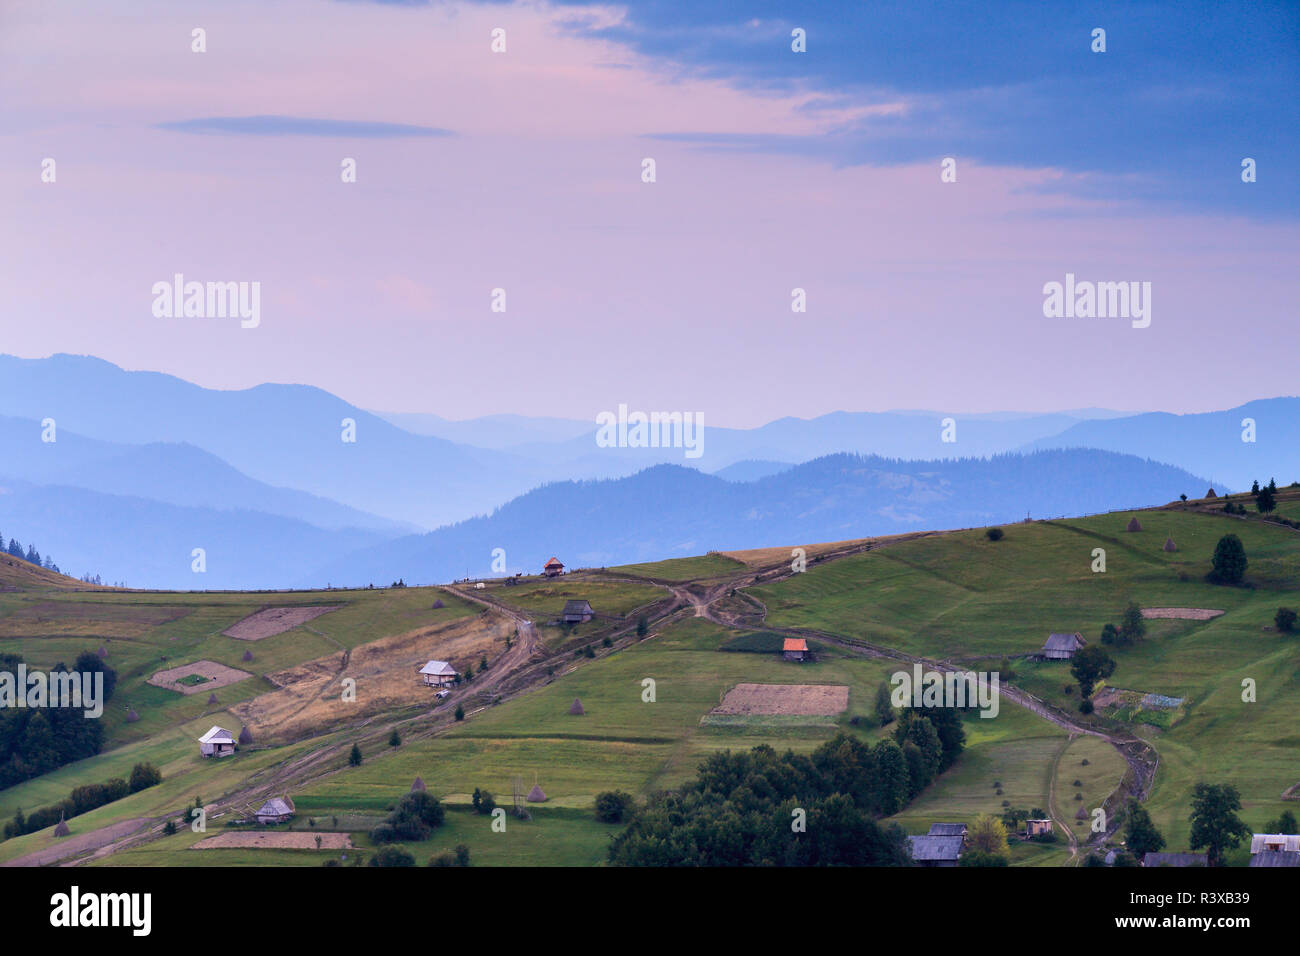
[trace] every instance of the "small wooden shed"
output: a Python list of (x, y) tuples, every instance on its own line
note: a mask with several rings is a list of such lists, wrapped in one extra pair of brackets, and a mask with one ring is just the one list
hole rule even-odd
[(595, 614), (588, 600), (568, 600), (565, 605), (562, 614), (562, 621), (566, 624), (575, 624), (590, 621)]
[(231, 755), (235, 752), (236, 741), (234, 735), (227, 730), (218, 726), (214, 726), (199, 739), (201, 757), (220, 757)]
[(788, 661), (803, 661), (808, 658), (809, 652), (806, 639), (800, 638), (785, 638), (783, 642), (782, 654), (784, 659)]
[(446, 686), (454, 683), (458, 675), (448, 662), (436, 660), (430, 660), (419, 671), (424, 683), (429, 686)]
[(564, 566), (557, 557), (552, 557), (544, 566), (543, 574), (547, 577), (553, 577), (561, 575), (564, 569)]
[(1078, 631), (1071, 633), (1051, 633), (1041, 650), (1040, 655), (1044, 660), (1069, 660), (1080, 649), (1086, 645), (1086, 641)]
[(296, 812), (292, 799), (287, 797), (273, 797), (261, 806), (256, 813), (258, 824), (269, 825), (285, 822), (292, 819)]

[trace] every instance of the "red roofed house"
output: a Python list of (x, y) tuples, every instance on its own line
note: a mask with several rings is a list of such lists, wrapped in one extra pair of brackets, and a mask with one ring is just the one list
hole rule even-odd
[(564, 566), (557, 557), (553, 557), (544, 565), (544, 575), (547, 577), (553, 577), (561, 575), (563, 572)]
[(806, 640), (801, 638), (785, 638), (783, 645), (783, 656), (785, 660), (794, 661), (802, 661), (807, 659), (809, 653)]

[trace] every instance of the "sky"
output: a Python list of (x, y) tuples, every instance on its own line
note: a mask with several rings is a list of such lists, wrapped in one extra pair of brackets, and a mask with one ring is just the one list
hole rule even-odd
[[(0, 7), (0, 351), (27, 357), (78, 352), (224, 389), (281, 381), (317, 385), (363, 407), (465, 418), (503, 412), (588, 419), (615, 408), (699, 412), (709, 424), (743, 426), (843, 409), (1044, 410), (1089, 407), (1200, 412), (1296, 391), (1300, 111), (1300, 5), (1267, 3), (629, 3), (435, 3), (335, 0), (91, 3), (13, 0)], [(1045, 283), (1077, 281), (1150, 283), (1151, 321), (1044, 316)], [(260, 282), (260, 321), (154, 315), (155, 282)], [(792, 289), (805, 290), (806, 312), (792, 312)], [(505, 312), (492, 312), (493, 289), (505, 289)], [(356, 182), (341, 181), (344, 160), (356, 161)], [(1254, 159), (1256, 181), (1242, 182), (1243, 159)], [(505, 30), (505, 53), (491, 50), (496, 28)], [(956, 182), (942, 180), (944, 159), (955, 161)], [(1093, 52), (1095, 28), (1105, 29), (1105, 52)], [(804, 30), (806, 52), (793, 51), (793, 30)]]

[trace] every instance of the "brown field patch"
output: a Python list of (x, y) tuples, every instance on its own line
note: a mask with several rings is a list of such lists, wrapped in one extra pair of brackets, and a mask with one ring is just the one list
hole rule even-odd
[(757, 715), (792, 715), (823, 716), (841, 713), (848, 707), (849, 688), (843, 685), (793, 684), (764, 684), (742, 683), (736, 685), (727, 692), (720, 705), (712, 710), (712, 714)]
[(1179, 607), (1161, 607), (1159, 608), (1142, 608), (1141, 613), (1143, 618), (1155, 619), (1209, 620), (1225, 614), (1224, 610)]
[(285, 632), (308, 622), (343, 605), (266, 608), (244, 618), (221, 633), (240, 640), (256, 641)]
[[(461, 673), (471, 663), (477, 672), (480, 658), (485, 653), (492, 664), (505, 649), (503, 640), (515, 632), (512, 619), (492, 610), (436, 626), (427, 626), (358, 646), (347, 653), (337, 653), (265, 675), (278, 689), (233, 706), (230, 711), (253, 728), (260, 741), (272, 736), (291, 740), (339, 723), (405, 707), (434, 705), (434, 689), (423, 684), (417, 670), (430, 659), (446, 660)], [(356, 702), (343, 702), (341, 682), (347, 677), (356, 680)], [(480, 683), (477, 675), (470, 689)]]
[(192, 614), (192, 608), (77, 601), (48, 600), (22, 604), (0, 620), (0, 636), (69, 636), (140, 637), (157, 627)]
[(189, 849), (241, 849), (246, 848), (315, 850), (317, 836), (321, 839), (320, 849), (325, 850), (351, 849), (353, 845), (349, 834), (323, 831), (310, 832), (258, 831), (226, 831), (204, 839), (192, 845)]
[[(215, 662), (203, 660), (170, 668), (156, 672), (147, 680), (150, 684), (187, 695), (202, 692), (206, 692), (238, 682), (252, 676), (250, 673)], [(191, 675), (198, 675), (208, 679), (191, 685), (180, 682)]]

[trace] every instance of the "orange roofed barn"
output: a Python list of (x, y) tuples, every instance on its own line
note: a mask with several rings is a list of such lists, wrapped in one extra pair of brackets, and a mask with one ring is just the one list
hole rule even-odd
[(801, 638), (785, 638), (783, 645), (783, 656), (785, 660), (796, 661), (803, 661), (807, 659), (809, 654), (806, 640)]
[(561, 575), (564, 569), (564, 566), (557, 557), (553, 557), (544, 565), (544, 575), (547, 577), (553, 577)]

